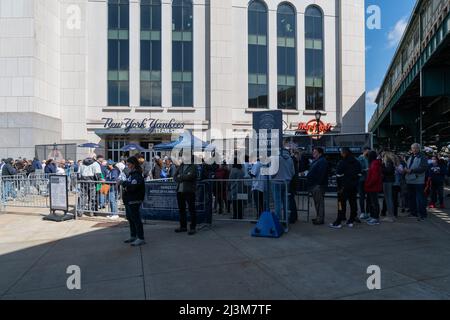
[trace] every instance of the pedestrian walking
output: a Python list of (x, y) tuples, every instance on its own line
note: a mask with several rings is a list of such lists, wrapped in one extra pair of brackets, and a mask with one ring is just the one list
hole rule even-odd
[(131, 156), (127, 161), (127, 165), (130, 171), (129, 175), (125, 181), (121, 181), (120, 183), (123, 188), (123, 200), (126, 212), (126, 217), (129, 222), (130, 230), (130, 238), (124, 242), (133, 246), (140, 246), (145, 244), (143, 225), (140, 213), (140, 208), (145, 196), (145, 183), (142, 168), (137, 158)]
[(324, 155), (324, 151), (321, 147), (316, 147), (313, 151), (313, 161), (310, 166), (310, 169), (307, 175), (307, 182), (308, 190), (312, 195), (316, 212), (317, 218), (312, 220), (314, 225), (323, 225), (325, 222), (325, 192), (328, 185), (328, 163)]

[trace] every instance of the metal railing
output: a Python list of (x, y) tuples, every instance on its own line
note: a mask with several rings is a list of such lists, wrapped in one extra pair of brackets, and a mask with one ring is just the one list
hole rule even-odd
[(76, 197), (75, 204), (75, 209), (78, 216), (84, 215), (95, 216), (103, 216), (112, 215), (125, 216), (125, 211), (122, 202), (122, 196), (121, 187), (116, 182), (112, 182), (88, 180), (77, 180), (75, 190)]
[(48, 176), (42, 175), (33, 175), (31, 174), (28, 176), (22, 174), (18, 175), (8, 176), (0, 176), (0, 200), (2, 209), (8, 206), (21, 207), (26, 207), (45, 208), (49, 207), (48, 194), (48, 187), (49, 181)]

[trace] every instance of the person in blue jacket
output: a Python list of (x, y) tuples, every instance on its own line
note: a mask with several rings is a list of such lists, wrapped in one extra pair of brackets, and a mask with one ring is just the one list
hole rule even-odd
[(429, 167), (427, 176), (431, 179), (431, 201), (428, 208), (437, 208), (437, 200), (439, 200), (439, 205), (441, 209), (445, 209), (444, 198), (444, 187), (445, 177), (447, 174), (447, 169), (443, 160), (442, 160), (437, 156), (432, 156), (431, 163)]
[(42, 170), (43, 168), (42, 169), (42, 164), (40, 160), (39, 159), (35, 157), (32, 163), (32, 169), (37, 170)]
[(107, 218), (112, 219), (116, 219), (118, 218), (117, 201), (116, 203), (117, 196), (116, 198), (118, 188), (116, 184), (119, 180), (120, 175), (120, 171), (116, 166), (115, 168), (116, 163), (109, 159), (107, 167), (108, 171), (105, 180), (110, 183), (109, 184), (110, 187), (108, 197), (110, 205), (111, 210), (111, 214)]
[(47, 174), (56, 174), (57, 168), (53, 160), (52, 159), (48, 159), (50, 160), (47, 160), (44, 171), (46, 175)]

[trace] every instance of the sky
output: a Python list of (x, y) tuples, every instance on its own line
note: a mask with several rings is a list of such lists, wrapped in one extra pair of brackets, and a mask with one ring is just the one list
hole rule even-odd
[[(390, 64), (412, 13), (416, 0), (366, 0), (365, 5), (366, 9), (372, 5), (379, 6), (381, 15), (380, 18), (381, 24), (379, 29), (369, 29), (366, 25), (366, 124), (370, 120), (376, 107), (374, 101)], [(373, 14), (366, 13), (366, 20)]]

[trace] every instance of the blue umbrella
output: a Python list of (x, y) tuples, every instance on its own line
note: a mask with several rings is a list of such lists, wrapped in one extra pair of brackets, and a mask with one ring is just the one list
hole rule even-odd
[(96, 149), (98, 148), (102, 148), (99, 144), (91, 143), (84, 143), (86, 144), (82, 144), (77, 147), (84, 148), (92, 148)]
[(175, 147), (185, 149), (192, 148), (192, 149), (196, 146), (202, 146), (202, 150), (204, 150), (208, 147), (208, 143), (202, 141), (194, 136), (193, 136), (191, 141), (191, 139), (185, 139), (184, 140), (185, 136), (181, 136), (178, 140), (170, 142), (171, 143), (164, 143), (154, 146), (153, 150), (158, 151), (170, 151), (174, 149)]
[(130, 144), (125, 146), (120, 150), (125, 152), (130, 151), (138, 151), (142, 152), (146, 150), (142, 147), (136, 144)]

